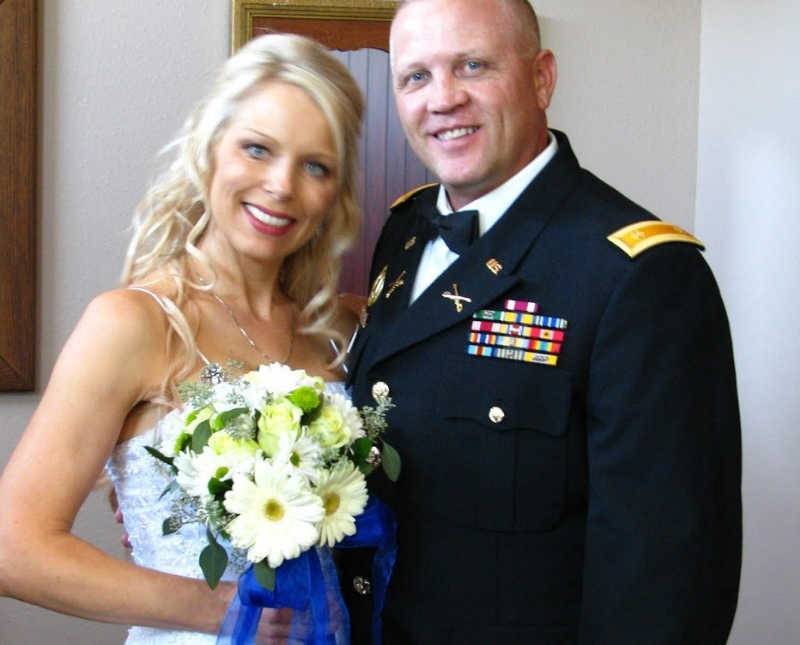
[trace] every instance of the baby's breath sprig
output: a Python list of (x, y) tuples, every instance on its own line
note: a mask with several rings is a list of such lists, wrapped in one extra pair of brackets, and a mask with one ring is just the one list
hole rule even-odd
[(177, 391), (180, 398), (188, 405), (194, 408), (204, 407), (212, 397), (213, 387), (210, 383), (194, 382), (187, 382), (177, 384)]
[(364, 406), (360, 409), (363, 422), (363, 426), (367, 436), (371, 439), (377, 439), (387, 428), (386, 415), (391, 408), (395, 407), (390, 397), (387, 396), (383, 397), (376, 397), (377, 407), (371, 406)]

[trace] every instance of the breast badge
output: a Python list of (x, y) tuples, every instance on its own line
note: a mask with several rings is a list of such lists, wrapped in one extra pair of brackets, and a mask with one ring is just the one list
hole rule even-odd
[(368, 296), (367, 305), (368, 307), (374, 304), (380, 296), (384, 288), (388, 266), (384, 266), (373, 282)]

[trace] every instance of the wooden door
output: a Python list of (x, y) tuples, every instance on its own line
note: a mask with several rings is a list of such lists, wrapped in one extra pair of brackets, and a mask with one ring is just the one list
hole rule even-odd
[(346, 65), (359, 84), (366, 99), (366, 116), (360, 146), (360, 169), (358, 195), (363, 218), (362, 232), (355, 246), (345, 259), (340, 286), (341, 291), (366, 295), (369, 267), (373, 249), (388, 212), (388, 206), (398, 197), (414, 187), (437, 180), (417, 158), (406, 143), (396, 112), (391, 88), (388, 51), (389, 27), (395, 3), (370, 0), (330, 0), (322, 6), (315, 0), (300, 0), (278, 5), (272, 1), (234, 0), (232, 26), (232, 50), (250, 39), (268, 31), (280, 31), (298, 33), (314, 38), (334, 51), (334, 55)]

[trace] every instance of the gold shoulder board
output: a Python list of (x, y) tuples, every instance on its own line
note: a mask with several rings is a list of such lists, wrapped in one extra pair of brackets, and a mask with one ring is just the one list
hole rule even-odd
[(411, 190), (400, 197), (393, 202), (390, 209), (393, 209), (397, 206), (403, 203), (409, 199), (414, 195), (419, 192), (429, 187), (439, 185), (436, 183), (430, 183), (418, 187)]
[(630, 258), (634, 258), (649, 248), (668, 242), (683, 242), (693, 244), (703, 249), (705, 248), (702, 242), (687, 232), (675, 225), (657, 220), (648, 220), (629, 225), (618, 230), (607, 237), (610, 242), (618, 247), (627, 254)]

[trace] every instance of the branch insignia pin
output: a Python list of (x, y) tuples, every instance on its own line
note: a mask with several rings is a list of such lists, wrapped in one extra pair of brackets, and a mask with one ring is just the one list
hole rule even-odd
[(470, 303), (472, 302), (471, 298), (459, 295), (458, 285), (453, 282), (452, 288), (452, 292), (446, 291), (442, 293), (442, 297), (452, 301), (455, 307), (457, 313), (461, 313), (463, 310), (463, 303)]

